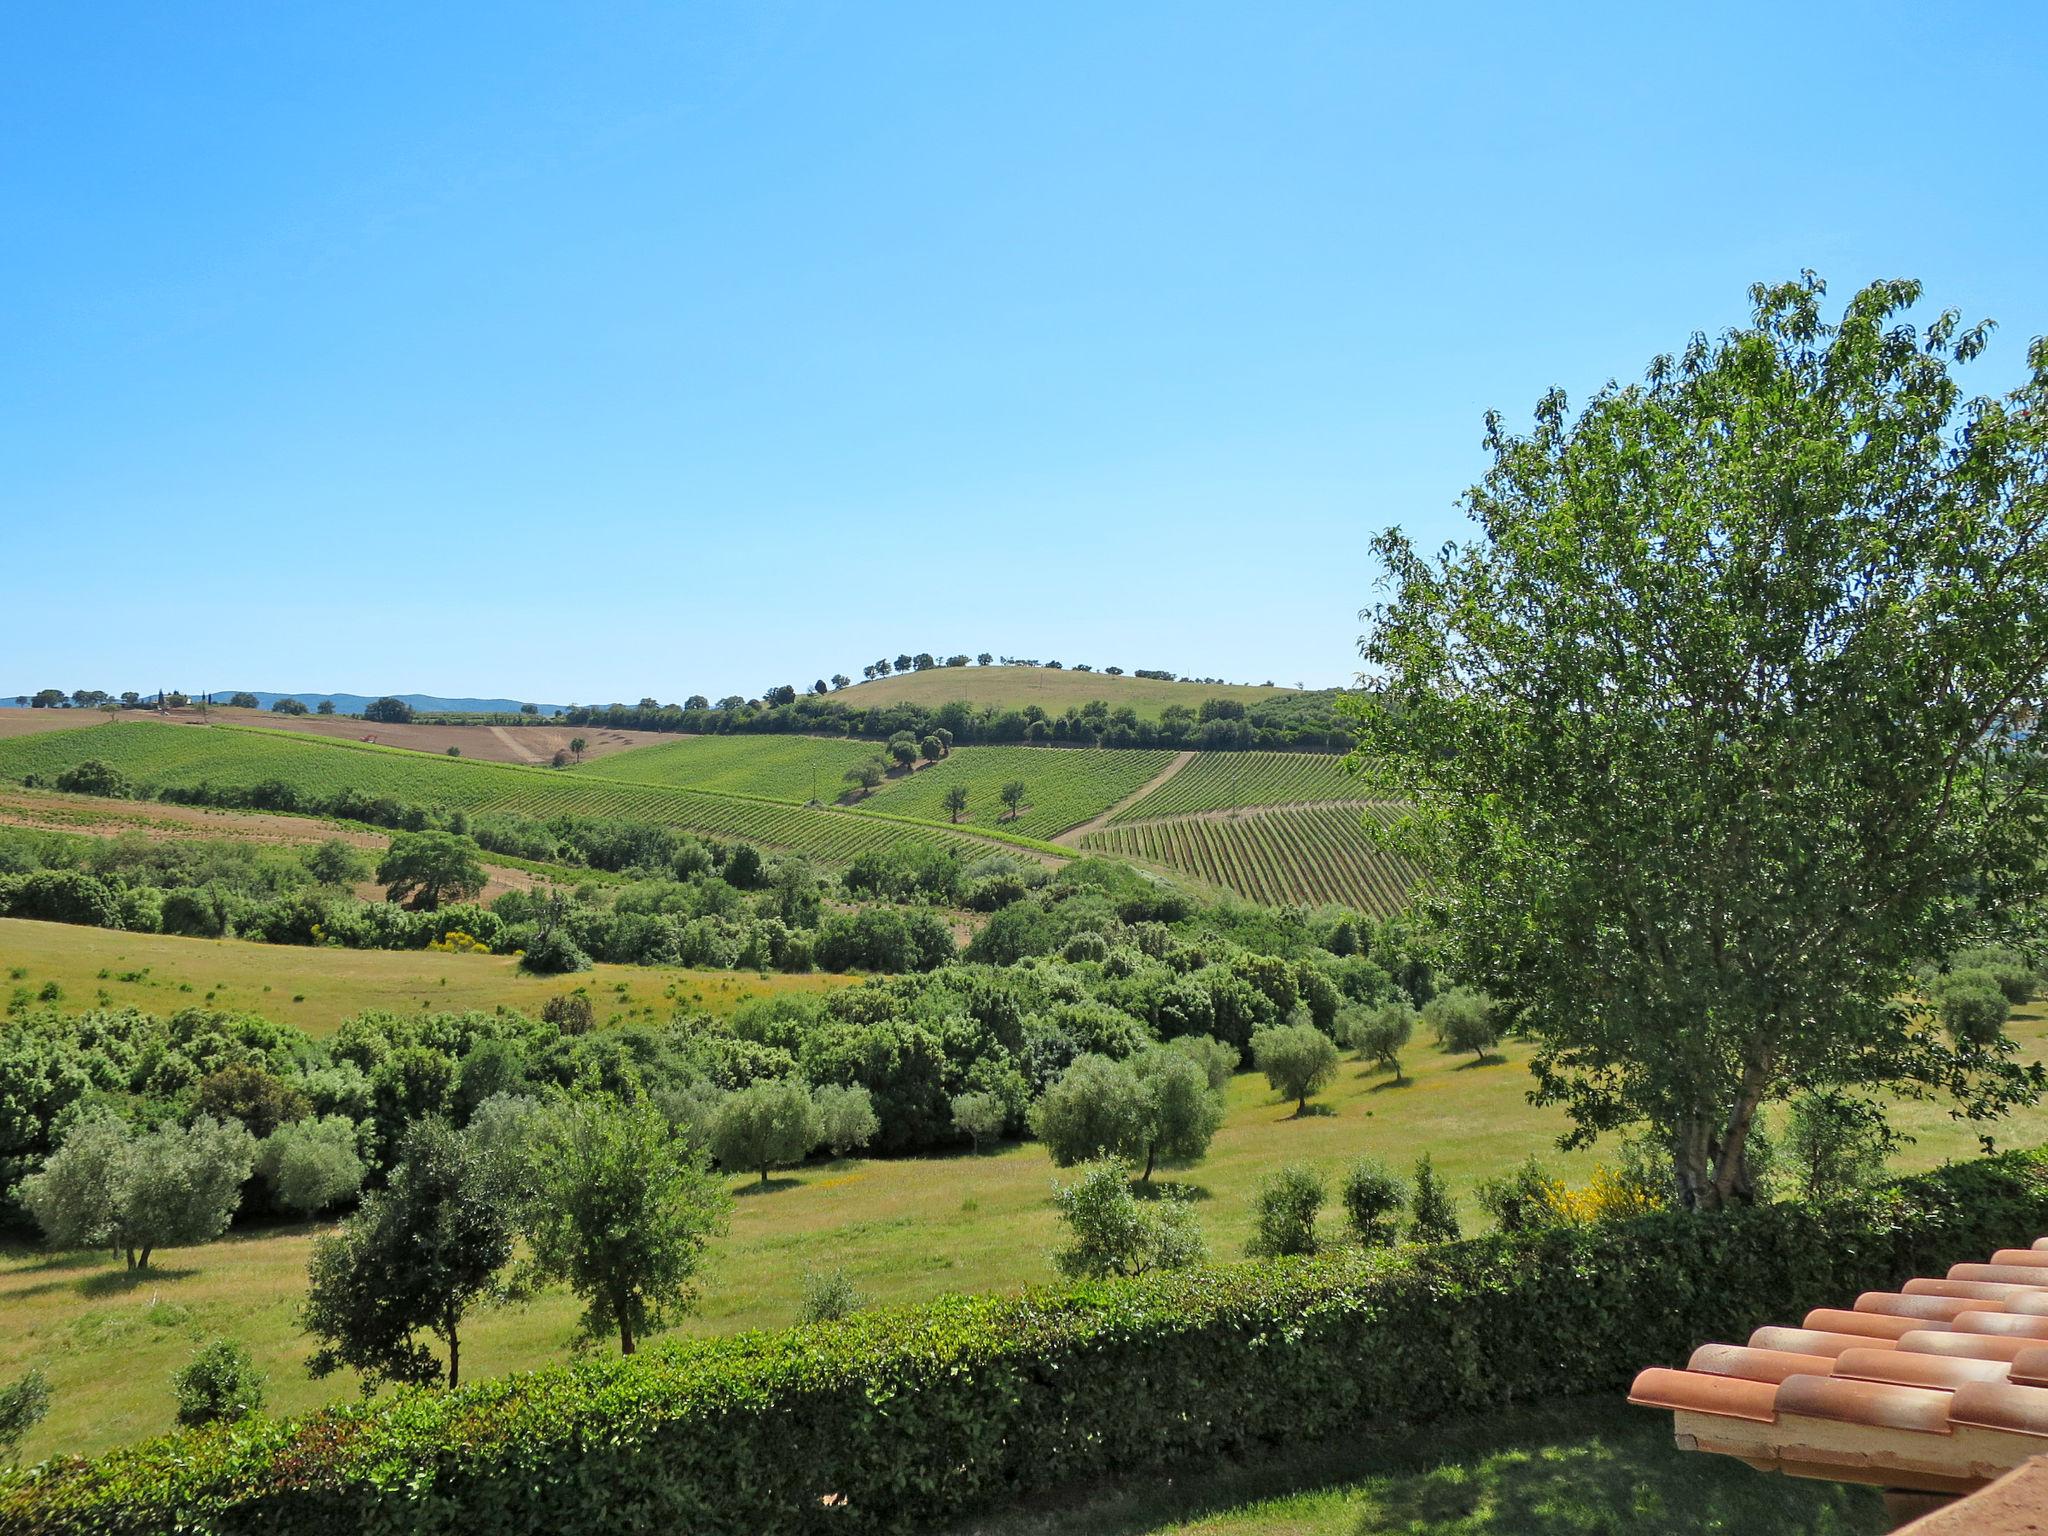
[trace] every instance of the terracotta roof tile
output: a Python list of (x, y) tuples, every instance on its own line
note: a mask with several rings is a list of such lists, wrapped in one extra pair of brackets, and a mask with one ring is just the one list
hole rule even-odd
[(2048, 1237), (2025, 1248), (2000, 1248), (1987, 1263), (1957, 1264), (1943, 1278), (1912, 1278), (1896, 1292), (1866, 1291), (1850, 1307), (1822, 1306), (1806, 1312), (1800, 1326), (1772, 1325), (1756, 1329), (1745, 1344), (1712, 1343), (1696, 1349), (1686, 1370), (1645, 1369), (1631, 1388), (1630, 1401), (1671, 1411), (1680, 1445), (1732, 1455), (1763, 1468), (1943, 1495), (1972, 1492), (2040, 1451), (2048, 1440)]
[(1954, 1423), (2048, 1438), (2048, 1389), (2007, 1384), (1976, 1383), (1956, 1388), (1949, 1415)]
[(1833, 1377), (1804, 1375), (1788, 1378), (1777, 1390), (1775, 1406), (1778, 1415), (1797, 1415), (1886, 1428), (1938, 1434), (1950, 1433), (1949, 1407), (1953, 1395), (1946, 1391)]
[(1832, 1363), (1829, 1356), (1730, 1345), (1708, 1344), (1695, 1350), (1688, 1363), (1688, 1371), (1777, 1383), (1794, 1374), (1828, 1374)]
[(1997, 1304), (1988, 1298), (1953, 1297), (1881, 1292), (1864, 1292), (1857, 1299), (1853, 1310), (1890, 1316), (1928, 1319), (1934, 1321), (1947, 1321), (1960, 1311), (1987, 1307)]
[(1892, 1350), (1846, 1350), (1834, 1363), (1832, 1374), (1843, 1377), (1951, 1390), (1970, 1382), (2007, 1382), (2010, 1369), (2005, 1362)]
[(1802, 1321), (1802, 1327), (1818, 1331), (1895, 1340), (1909, 1331), (1947, 1326), (1943, 1320), (1892, 1316), (1871, 1312), (1824, 1308), (1809, 1311)]
[(1751, 1348), (1815, 1354), (1833, 1357), (1850, 1348), (1885, 1347), (1887, 1341), (1863, 1334), (1849, 1334), (1790, 1327), (1768, 1326), (1753, 1331), (1748, 1342)]
[(1774, 1402), (1779, 1389), (1774, 1383), (1651, 1367), (1639, 1373), (1629, 1392), (1629, 1402), (1640, 1405), (1770, 1423), (1775, 1419)]

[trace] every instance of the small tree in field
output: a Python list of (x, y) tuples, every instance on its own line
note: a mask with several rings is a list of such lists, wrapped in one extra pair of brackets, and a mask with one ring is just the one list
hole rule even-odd
[(467, 1313), (492, 1287), (512, 1255), (513, 1229), (508, 1203), (483, 1152), (443, 1120), (431, 1117), (411, 1124), (386, 1190), (372, 1194), (336, 1233), (315, 1240), (301, 1324), (322, 1342), (308, 1365), (316, 1378), (345, 1367), (358, 1371), (365, 1380), (431, 1384), (444, 1373), (421, 1335), (439, 1339), (446, 1356), (445, 1382), (452, 1389), (460, 1384), (460, 1328)]
[(1157, 1045), (1139, 1053), (1130, 1063), (1140, 1092), (1143, 1115), (1144, 1166), (1142, 1178), (1148, 1182), (1157, 1161), (1187, 1163), (1204, 1157), (1225, 1116), (1222, 1096), (1212, 1089), (1204, 1064), (1191, 1053)]
[(1108, 1157), (1143, 1156), (1147, 1148), (1148, 1118), (1142, 1092), (1129, 1065), (1097, 1054), (1084, 1054), (1073, 1062), (1030, 1109), (1031, 1130), (1044, 1142), (1054, 1163), (1061, 1167)]
[(1397, 999), (1368, 1009), (1353, 1011), (1346, 1020), (1348, 1027), (1347, 1042), (1362, 1055), (1380, 1067), (1393, 1072), (1397, 1083), (1403, 1081), (1400, 1054), (1412, 1040), (1416, 1019), (1415, 1009), (1404, 999)]
[(638, 1340), (694, 1304), (694, 1277), (710, 1237), (723, 1230), (730, 1200), (699, 1155), (671, 1137), (666, 1117), (648, 1101), (629, 1106), (607, 1099), (571, 1101), (545, 1114), (527, 1153), (526, 1174), (531, 1192), (526, 1227), (538, 1273), (565, 1282), (586, 1304), (581, 1326), (589, 1338), (616, 1332), (622, 1354), (633, 1354)]
[(1431, 1000), (1422, 1013), (1443, 1048), (1456, 1054), (1473, 1053), (1481, 1065), (1485, 1062), (1489, 1050), (1498, 1043), (1499, 1033), (1490, 1002), (1480, 994), (1464, 988), (1454, 988)]
[(969, 1137), (974, 1152), (978, 1153), (984, 1141), (993, 1142), (1001, 1137), (1007, 1118), (1007, 1112), (1002, 1102), (994, 1095), (981, 1092), (970, 1092), (955, 1096), (951, 1101), (953, 1130)]
[(1339, 1062), (1339, 1052), (1326, 1034), (1309, 1024), (1290, 1024), (1256, 1031), (1251, 1042), (1255, 1065), (1264, 1074), (1274, 1091), (1297, 1102), (1297, 1116), (1306, 1113), (1307, 1100), (1327, 1086), (1335, 1075)]
[(588, 742), (586, 738), (578, 736), (569, 740), (568, 747), (576, 763), (580, 764), (582, 758), (588, 747)]
[(869, 759), (845, 772), (844, 778), (859, 789), (863, 794), (872, 793), (881, 783), (886, 773), (886, 764), (879, 759)]
[(1008, 811), (1008, 819), (1014, 821), (1021, 815), (1021, 808), (1026, 796), (1026, 786), (1023, 781), (1012, 781), (1003, 785), (1000, 791), (1000, 798)]
[(1391, 1246), (1397, 1240), (1399, 1216), (1408, 1199), (1408, 1188), (1377, 1159), (1363, 1158), (1353, 1164), (1346, 1174), (1341, 1190), (1341, 1197), (1348, 1223), (1359, 1241), (1367, 1247)]
[(955, 784), (947, 790), (943, 800), (943, 804), (952, 822), (957, 824), (967, 807), (969, 799), (968, 793), (964, 786)]
[(821, 1120), (809, 1089), (800, 1080), (760, 1080), (726, 1097), (716, 1111), (710, 1130), (710, 1152), (726, 1169), (758, 1171), (761, 1186), (767, 1185), (771, 1169), (800, 1162), (822, 1140)]
[(1054, 1266), (1071, 1278), (1135, 1277), (1153, 1270), (1181, 1268), (1200, 1262), (1205, 1248), (1192, 1201), (1174, 1197), (1140, 1202), (1132, 1193), (1131, 1166), (1114, 1157), (1088, 1164), (1074, 1184), (1053, 1186), (1054, 1210), (1067, 1227), (1072, 1241), (1053, 1255)]
[(1287, 1165), (1261, 1181), (1254, 1199), (1255, 1230), (1246, 1250), (1253, 1258), (1313, 1254), (1318, 1248), (1316, 1218), (1328, 1195), (1322, 1175), (1306, 1165)]
[(1461, 1233), (1454, 1200), (1435, 1172), (1431, 1158), (1425, 1153), (1419, 1158), (1414, 1171), (1409, 1238), (1418, 1243), (1458, 1241)]

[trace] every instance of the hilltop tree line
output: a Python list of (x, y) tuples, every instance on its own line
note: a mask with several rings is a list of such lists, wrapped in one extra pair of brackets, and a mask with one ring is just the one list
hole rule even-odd
[[(194, 696), (174, 689), (146, 695), (132, 689), (116, 694), (96, 689), (62, 690), (48, 687), (33, 694), (15, 695), (16, 706), (43, 709), (98, 709), (111, 714), (124, 711), (221, 707), (253, 711), (261, 707), (257, 696), (244, 690), (222, 695), (204, 693)], [(415, 717), (411, 705), (393, 696), (385, 696), (367, 703), (358, 718), (381, 723), (408, 723)], [(292, 716), (337, 714), (333, 700), (324, 698), (311, 707), (297, 697), (285, 696), (272, 701), (270, 712)], [(527, 706), (528, 710), (537, 715), (537, 706)]]
[(918, 741), (937, 735), (961, 745), (998, 744), (1258, 750), (1344, 751), (1352, 742), (1351, 730), (1335, 707), (1342, 691), (1291, 692), (1251, 703), (1215, 696), (1194, 705), (1168, 705), (1156, 720), (1141, 718), (1133, 708), (1095, 699), (1054, 714), (1035, 704), (1009, 709), (953, 701), (937, 705), (910, 703), (856, 707), (826, 693), (802, 693), (784, 684), (753, 700), (730, 696), (714, 701), (694, 694), (678, 706), (644, 698), (637, 705), (573, 706), (557, 722), (568, 726), (694, 733), (796, 733), (884, 740), (906, 734)]

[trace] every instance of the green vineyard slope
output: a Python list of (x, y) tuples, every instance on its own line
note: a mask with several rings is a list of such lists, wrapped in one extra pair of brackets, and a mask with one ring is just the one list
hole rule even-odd
[(1230, 890), (1249, 900), (1269, 904), (1337, 902), (1384, 916), (1406, 905), (1418, 875), (1410, 861), (1380, 849), (1368, 835), (1361, 819), (1368, 814), (1383, 821), (1392, 814), (1384, 808), (1326, 804), (1113, 825), (1084, 837), (1084, 849), (1135, 859)]

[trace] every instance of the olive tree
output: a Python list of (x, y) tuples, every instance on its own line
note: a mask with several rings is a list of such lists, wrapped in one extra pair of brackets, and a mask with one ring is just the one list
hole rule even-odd
[(1417, 1012), (1404, 997), (1366, 1009), (1350, 1010), (1343, 1020), (1346, 1042), (1377, 1066), (1393, 1072), (1397, 1083), (1404, 1081), (1400, 1055), (1413, 1038)]
[(1008, 1110), (996, 1095), (977, 1091), (964, 1093), (953, 1097), (950, 1104), (953, 1130), (969, 1137), (973, 1150), (978, 1153), (983, 1143), (999, 1140), (1008, 1118)]
[(1146, 1154), (1149, 1125), (1143, 1095), (1129, 1064), (1091, 1053), (1077, 1057), (1031, 1108), (1028, 1119), (1033, 1133), (1045, 1144), (1054, 1164), (1063, 1167), (1107, 1157), (1135, 1158)]
[(1919, 284), (1879, 281), (1829, 319), (1812, 275), (1754, 291), (1751, 324), (1654, 361), (1642, 383), (1602, 388), (1573, 416), (1561, 391), (1545, 395), (1525, 436), (1488, 417), (1491, 468), (1465, 498), (1478, 536), (1430, 556), (1395, 529), (1374, 541), (1390, 596), (1365, 613), (1366, 688), (1350, 698), (1364, 783), (1410, 808), (1388, 836), (1420, 865), (1457, 973), (1489, 992), (1536, 1044), (1537, 1099), (1568, 1111), (1574, 1144), (1645, 1121), (1669, 1143), (1682, 1203), (1703, 1210), (1751, 1197), (1746, 1146), (1761, 1107), (1802, 1090), (1953, 1096), (1968, 1116), (1995, 1115), (2039, 1090), (2044, 1072), (2018, 1063), (2003, 1035), (1934, 1029), (1910, 987), (1916, 966), (1992, 937), (2037, 903), (2047, 874), (2037, 831), (2048, 795), (2037, 738), (2016, 726), (2038, 697), (2048, 646), (2048, 340), (2031, 345), (2025, 382), (2004, 398), (1966, 398), (1957, 376), (1989, 334), (1948, 311), (1908, 325)]
[(870, 1092), (866, 1087), (829, 1084), (816, 1088), (812, 1095), (818, 1118), (819, 1140), (837, 1156), (842, 1156), (871, 1142), (881, 1129)]
[(356, 1123), (343, 1116), (331, 1115), (316, 1119), (308, 1118), (282, 1125), (262, 1142), (257, 1152), (254, 1171), (265, 1180), (278, 1204), (299, 1215), (308, 1217), (353, 1199), (361, 1190), (367, 1170), (360, 1156)]
[(1148, 1182), (1158, 1161), (1184, 1163), (1202, 1159), (1224, 1118), (1224, 1099), (1212, 1086), (1203, 1063), (1190, 1053), (1157, 1045), (1140, 1052), (1130, 1063), (1140, 1096), (1144, 1161), (1141, 1178)]
[(226, 1231), (254, 1162), (256, 1143), (239, 1124), (199, 1116), (189, 1128), (168, 1127), (138, 1135), (115, 1116), (102, 1114), (78, 1122), (40, 1172), (21, 1181), (19, 1195), (50, 1242), (68, 1246), (107, 1246), (123, 1254), (129, 1270), (146, 1270), (155, 1248), (207, 1242)]
[(1297, 1102), (1297, 1115), (1306, 1114), (1307, 1100), (1327, 1086), (1336, 1073), (1340, 1056), (1334, 1043), (1320, 1030), (1309, 1024), (1287, 1024), (1256, 1031), (1251, 1042), (1255, 1066), (1264, 1074), (1274, 1091)]
[(628, 1105), (604, 1098), (567, 1101), (545, 1114), (527, 1156), (530, 1191), (525, 1228), (537, 1274), (564, 1282), (584, 1301), (583, 1330), (588, 1338), (616, 1332), (622, 1354), (634, 1354), (637, 1340), (694, 1305), (694, 1277), (711, 1237), (724, 1229), (731, 1198), (705, 1165), (702, 1154), (671, 1137), (666, 1117), (650, 1102)]
[(0, 1389), (0, 1461), (11, 1463), (23, 1439), (47, 1414), (51, 1394), (47, 1380), (40, 1370), (32, 1368), (23, 1375)]
[(771, 1169), (800, 1162), (823, 1139), (820, 1118), (810, 1090), (800, 1080), (760, 1080), (722, 1099), (710, 1125), (710, 1152), (726, 1169), (758, 1171), (761, 1185), (767, 1185)]

